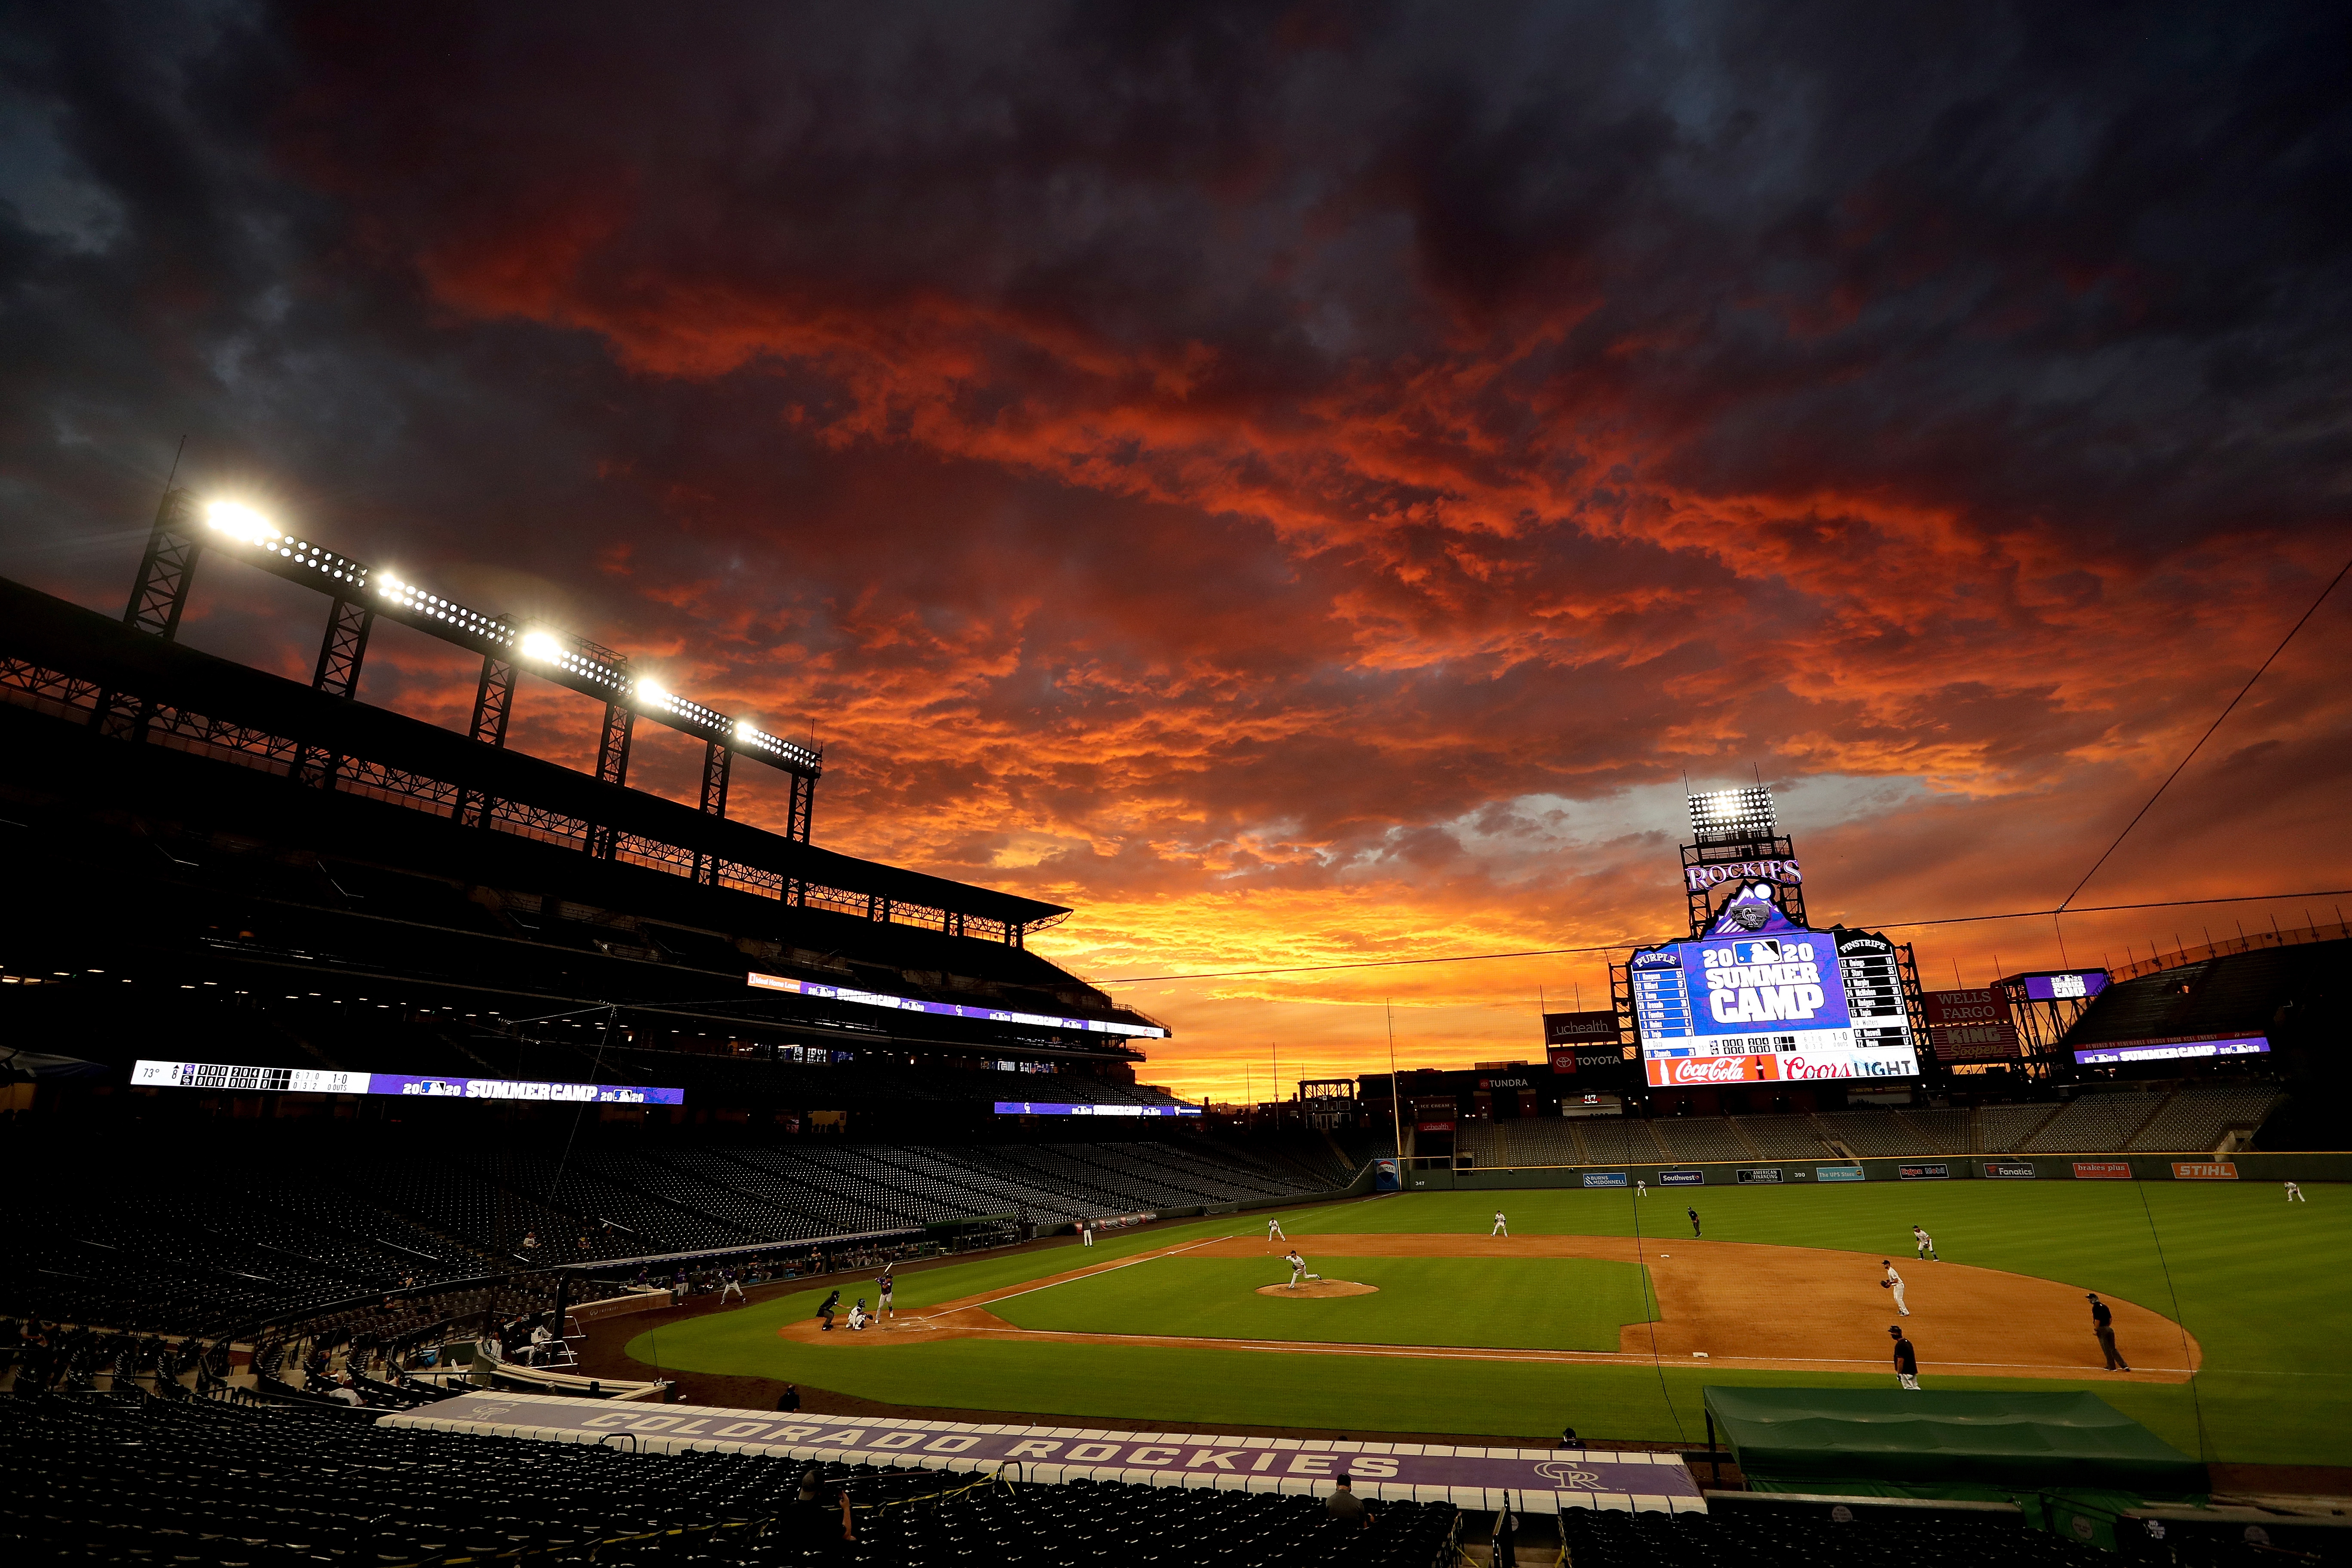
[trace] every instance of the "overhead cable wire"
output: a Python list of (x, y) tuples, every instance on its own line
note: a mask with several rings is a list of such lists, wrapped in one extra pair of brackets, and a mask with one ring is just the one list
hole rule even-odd
[(2347, 574), (2352, 574), (2352, 559), (2348, 559), (2222, 710), (2069, 893), (2051, 913), (2067, 912), (2072, 901), (2131, 833), (2281, 654), (2314, 616)]
[[(1097, 985), (1144, 984), (1300, 973), (1622, 952), (1640, 944), (1621, 940), (1615, 942), (1539, 950), (1524, 950), (1420, 958), (1353, 961), (1338, 963), (1098, 979), (1089, 983)], [(2063, 911), (2080, 914), (2296, 899), (2352, 896), (2352, 889), (2345, 889), (2160, 900), (2105, 906), (2091, 906)], [(2022, 910), (1893, 921), (1864, 921), (1853, 923), (1882, 931), (2045, 917), (2062, 912), (2054, 907)]]

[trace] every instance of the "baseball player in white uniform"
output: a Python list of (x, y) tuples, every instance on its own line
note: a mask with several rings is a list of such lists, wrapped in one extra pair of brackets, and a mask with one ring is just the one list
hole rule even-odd
[(1286, 1242), (1287, 1238), (1279, 1223), (1278, 1218), (1269, 1217), (1268, 1224), (1268, 1242), (1278, 1240)]
[(852, 1331), (862, 1331), (871, 1320), (865, 1308), (862, 1297), (854, 1305), (849, 1317), (849, 1326)]
[(2307, 1202), (2298, 1184), (2291, 1180), (2284, 1184), (2287, 1202)]
[(1925, 1260), (1937, 1260), (1932, 1237), (1920, 1226), (1915, 1224), (1911, 1228), (1915, 1239), (1916, 1255)]
[(1636, 1197), (1646, 1196), (1646, 1181), (1636, 1181), (1635, 1185)]
[(1322, 1277), (1318, 1274), (1308, 1272), (1306, 1260), (1294, 1249), (1285, 1256), (1284, 1259), (1291, 1268), (1292, 1273), (1288, 1287), (1295, 1289), (1302, 1279), (1319, 1280)]
[(1885, 1272), (1885, 1279), (1881, 1281), (1883, 1288), (1891, 1289), (1900, 1316), (1910, 1316), (1905, 1302), (1905, 1287), (1903, 1279), (1890, 1260), (1882, 1260)]
[(1502, 1236), (1507, 1237), (1508, 1234), (1505, 1212), (1497, 1210), (1494, 1215), (1494, 1223), (1489, 1236)]

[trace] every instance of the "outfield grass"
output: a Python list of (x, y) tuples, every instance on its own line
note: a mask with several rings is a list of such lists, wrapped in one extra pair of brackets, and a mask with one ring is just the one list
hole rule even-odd
[[(2315, 1184), (2310, 1204), (2288, 1206), (2270, 1184), (1961, 1182), (1653, 1193), (1552, 1189), (1416, 1194), (1286, 1214), (1284, 1226), (1311, 1262), (1317, 1233), (1486, 1233), (1498, 1205), (1517, 1234), (1568, 1234), (1688, 1237), (1685, 1203), (1699, 1207), (1708, 1238), (1910, 1255), (1909, 1224), (1927, 1226), (1945, 1259), (2054, 1279), (2179, 1316), (2204, 1346), (2204, 1372), (2187, 1387), (2121, 1382), (1934, 1378), (1935, 1387), (2094, 1390), (2189, 1453), (2243, 1463), (2352, 1464), (2352, 1379), (2335, 1354), (2352, 1325), (2340, 1255), (2352, 1237), (2352, 1188)], [(1548, 1441), (1566, 1421), (1591, 1437), (1699, 1441), (1705, 1385), (1885, 1386), (1885, 1376), (1382, 1359), (1377, 1362), (1225, 1351), (1027, 1344), (985, 1340), (843, 1350), (780, 1341), (778, 1324), (813, 1312), (821, 1293), (803, 1292), (638, 1336), (627, 1348), (638, 1361), (689, 1371), (783, 1378), (894, 1403), (1185, 1423), (1499, 1434)], [(1013, 1299), (994, 1310), (1024, 1326), (1083, 1328), (1090, 1331), (1320, 1339), (1302, 1316), (1270, 1334), (1254, 1308), (1160, 1286), (1174, 1258)], [(1514, 1311), (1484, 1310), (1505, 1297), (1478, 1288), (1499, 1259), (1346, 1259), (1340, 1272), (1383, 1285), (1381, 1296), (1265, 1305), (1284, 1310), (1369, 1303), (1423, 1324), (1408, 1342), (1514, 1344)], [(1209, 1236), (1263, 1231), (1245, 1215), (995, 1258), (908, 1275), (898, 1290), (902, 1310)], [(1614, 1311), (1642, 1320), (1634, 1267), (1557, 1259), (1557, 1267), (1623, 1270), (1621, 1281), (1580, 1290), (1597, 1304), (1583, 1333)], [(1368, 1276), (1378, 1267), (1437, 1265), (1425, 1309)]]

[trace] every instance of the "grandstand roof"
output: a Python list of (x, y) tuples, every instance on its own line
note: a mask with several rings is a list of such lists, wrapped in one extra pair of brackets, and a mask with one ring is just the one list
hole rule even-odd
[(2067, 1033), (2063, 1045), (2067, 1050), (2120, 1042), (2263, 1034), (2276, 1039), (2309, 1022), (2323, 992), (2341, 995), (2352, 982), (2352, 940), (2339, 940), (2217, 956), (2142, 976), (2106, 988)]
[(78, 693), (84, 716), (101, 692), (126, 693), (211, 722), (208, 749), (242, 752), (241, 762), (277, 760), (289, 769), (299, 747), (313, 748), (429, 787), (425, 799), (445, 801), (458, 792), (530, 807), (576, 823), (615, 828), (668, 847), (822, 889), (982, 920), (1003, 927), (1012, 939), (1071, 912), (1062, 906), (827, 851), (639, 791), (604, 783), (556, 763), (473, 741), (429, 723), (349, 700), (125, 627), (121, 622), (0, 577), (0, 654), (12, 662), (7, 681), (22, 689), (47, 685), (68, 707)]

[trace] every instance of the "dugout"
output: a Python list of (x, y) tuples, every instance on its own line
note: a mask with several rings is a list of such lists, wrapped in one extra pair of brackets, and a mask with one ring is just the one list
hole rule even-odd
[(1726, 1440), (1750, 1488), (1759, 1491), (1951, 1497), (1987, 1488), (2004, 1492), (2090, 1489), (2148, 1498), (2187, 1498), (2208, 1490), (2207, 1468), (2092, 1394), (1708, 1386), (1703, 1393), (1710, 1447)]

